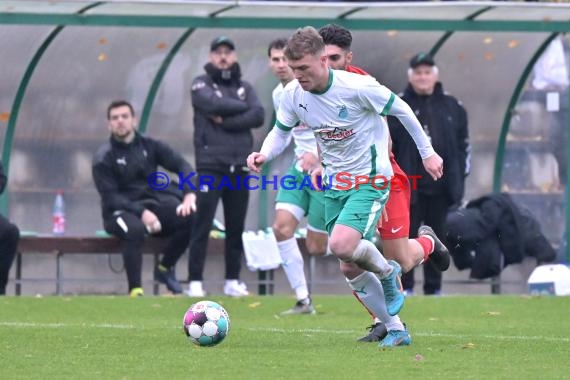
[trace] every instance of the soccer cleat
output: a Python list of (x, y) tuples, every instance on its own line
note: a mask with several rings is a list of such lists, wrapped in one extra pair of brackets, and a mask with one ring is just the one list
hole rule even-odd
[(387, 276), (380, 279), (385, 295), (386, 304), (387, 310), (389, 315), (393, 316), (399, 313), (404, 304), (405, 297), (403, 291), (400, 276), (401, 278), (401, 268), (399, 264), (392, 260), (387, 261), (393, 268), (392, 272)]
[(206, 296), (207, 292), (203, 289), (202, 285), (202, 281), (190, 281), (188, 290), (184, 291), (184, 292), (187, 296), (192, 297), (201, 298)]
[(297, 301), (293, 308), (292, 308), (280, 313), (280, 315), (284, 316), (288, 315), (309, 314), (314, 315), (312, 314), (316, 314), (316, 311), (314, 307), (310, 298), (305, 298), (307, 299)]
[(410, 345), (412, 341), (411, 337), (407, 330), (392, 330), (387, 333), (385, 338), (379, 343), (379, 347), (393, 347)]
[(376, 342), (380, 341), (385, 338), (388, 332), (385, 324), (381, 322), (378, 322), (368, 327), (369, 333), (356, 341), (360, 342)]
[(183, 292), (181, 284), (177, 280), (175, 276), (174, 267), (168, 268), (163, 267), (162, 265), (158, 265), (154, 271), (154, 279), (159, 282), (165, 284), (168, 290), (175, 294), (180, 294)]
[(246, 286), (244, 282), (239, 282), (236, 280), (226, 280), (226, 282), (224, 286), (224, 294), (228, 296), (235, 297), (249, 296), (249, 293)]
[(429, 255), (429, 259), (435, 267), (435, 268), (441, 272), (445, 271), (449, 268), (451, 259), (450, 254), (447, 248), (441, 241), (437, 236), (431, 227), (423, 225), (418, 229), (418, 236), (426, 235), (430, 237), (434, 240), (434, 251)]
[(129, 296), (133, 298), (144, 296), (144, 292), (142, 288), (140, 287), (135, 287), (137, 288), (132, 288), (130, 291)]

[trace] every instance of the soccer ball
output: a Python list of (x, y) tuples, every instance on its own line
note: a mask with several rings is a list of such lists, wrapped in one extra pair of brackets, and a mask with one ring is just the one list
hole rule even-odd
[(230, 326), (229, 316), (226, 310), (218, 303), (211, 301), (200, 301), (190, 306), (186, 312), (183, 319), (183, 328), (186, 335), (194, 344), (201, 346), (213, 346), (222, 342), (228, 334)]

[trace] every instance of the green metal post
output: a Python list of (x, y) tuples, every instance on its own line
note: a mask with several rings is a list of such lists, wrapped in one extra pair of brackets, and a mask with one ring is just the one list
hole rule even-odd
[[(454, 32), (455, 31), (447, 31), (435, 44), (430, 50), (430, 55), (435, 56), (440, 49), (443, 45), (451, 36)], [(478, 16), (496, 7), (492, 6), (488, 6), (481, 9), (480, 9), (466, 17), (465, 20), (473, 20)]]
[[(567, 165), (566, 175), (565, 192), (565, 239), (566, 261), (568, 263), (570, 263), (570, 221), (570, 191), (569, 187), (570, 183), (570, 165)], [(567, 126), (566, 133), (567, 137), (566, 144), (566, 157), (567, 163), (570, 162), (570, 89), (568, 89), (566, 116), (567, 122)]]
[[(35, 70), (44, 53), (59, 33), (63, 30), (64, 26), (60, 25), (53, 29), (46, 38), (35, 53), (28, 65), (21, 80), (12, 105), (5, 136), (2, 153), (2, 162), (4, 166), (5, 174), (9, 179), (10, 161), (11, 152), (15, 131), (16, 125), (19, 113), (28, 85)], [(8, 216), (8, 188), (0, 197), (0, 212), (4, 215)], [(85, 7), (76, 12), (82, 14), (87, 11), (102, 4), (102, 2), (96, 2)]]
[(190, 28), (180, 36), (180, 37), (175, 43), (163, 61), (158, 71), (157, 72), (147, 95), (141, 116), (139, 127), (139, 131), (142, 135), (146, 132), (149, 118), (158, 90), (167, 70), (171, 63), (174, 57), (178, 52), (184, 43), (195, 30), (194, 28)]
[[(141, 116), (139, 126), (139, 133), (144, 134), (148, 127), (148, 121), (158, 90), (167, 70), (175, 56), (186, 41), (197, 28), (190, 28), (184, 32), (175, 43), (165, 58), (155, 76), (147, 95)], [(222, 13), (238, 6), (234, 4), (223, 8), (209, 15), (211, 19)]]

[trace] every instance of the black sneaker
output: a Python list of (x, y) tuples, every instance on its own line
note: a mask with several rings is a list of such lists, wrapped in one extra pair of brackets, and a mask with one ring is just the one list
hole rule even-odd
[(426, 235), (432, 237), (435, 243), (434, 250), (429, 256), (429, 259), (435, 267), (435, 268), (441, 272), (446, 271), (449, 267), (451, 258), (449, 252), (447, 248), (440, 240), (435, 233), (431, 227), (424, 225), (418, 229), (418, 236)]
[(165, 284), (168, 290), (175, 294), (181, 294), (183, 291), (181, 284), (177, 280), (174, 272), (174, 268), (165, 269), (160, 266), (156, 266), (154, 272), (154, 279), (159, 282)]
[(381, 322), (379, 322), (366, 328), (369, 328), (369, 333), (356, 341), (360, 342), (379, 342), (387, 336), (388, 332), (386, 326)]

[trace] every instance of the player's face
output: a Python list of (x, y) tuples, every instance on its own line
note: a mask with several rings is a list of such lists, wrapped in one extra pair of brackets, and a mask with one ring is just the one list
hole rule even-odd
[(286, 58), (285, 58), (283, 49), (271, 49), (269, 60), (269, 65), (273, 73), (282, 83), (286, 83), (294, 79), (293, 73), (290, 67), (288, 66)]
[(128, 106), (122, 106), (115, 108), (111, 109), (109, 113), (108, 128), (111, 133), (113, 137), (120, 141), (129, 140), (130, 136), (134, 135), (135, 131), (136, 124), (136, 120)]
[(217, 68), (221, 70), (226, 70), (232, 66), (237, 60), (237, 56), (236, 52), (225, 45), (220, 45), (218, 48), (210, 52), (209, 57), (211, 63)]
[(424, 65), (420, 65), (414, 69), (412, 69), (409, 76), (409, 80), (416, 93), (423, 95), (431, 95), (433, 92), (436, 84), (438, 80), (438, 74), (436, 70), (433, 66)]
[(295, 77), (301, 86), (305, 91), (321, 91), (326, 89), (328, 82), (328, 75), (329, 77), (327, 62), (327, 58), (325, 54), (318, 54), (316, 55), (308, 54), (298, 60), (289, 60), (288, 62), (289, 66), (292, 70)]
[(352, 51), (347, 51), (341, 48), (336, 45), (325, 45), (325, 54), (328, 60), (328, 66), (333, 69), (338, 70), (346, 70), (348, 65), (350, 65), (352, 58)]

